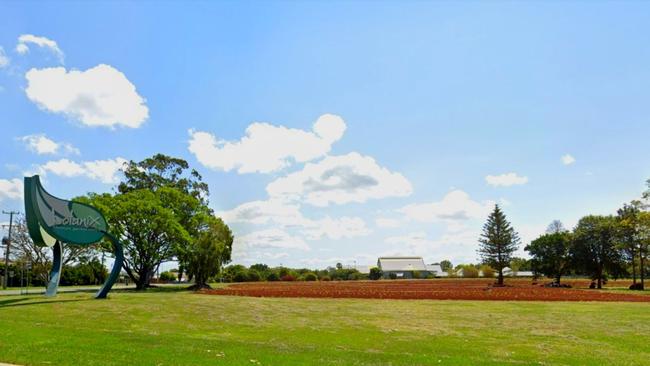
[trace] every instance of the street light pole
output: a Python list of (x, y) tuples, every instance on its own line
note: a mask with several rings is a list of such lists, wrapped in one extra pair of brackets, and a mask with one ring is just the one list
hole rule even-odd
[(11, 243), (11, 239), (13, 220), (13, 215), (19, 212), (11, 211), (7, 212), (5, 211), (1, 211), (5, 214), (10, 215), (10, 220), (8, 232), (8, 237), (6, 242), (5, 255), (5, 267), (3, 283), (3, 289), (7, 289), (8, 279), (9, 267), (8, 267), (10, 248)]

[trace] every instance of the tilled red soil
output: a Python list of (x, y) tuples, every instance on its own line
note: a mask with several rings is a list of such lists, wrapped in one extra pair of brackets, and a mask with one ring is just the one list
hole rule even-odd
[[(622, 293), (615, 293), (588, 289), (589, 281), (566, 281), (575, 288), (545, 288), (539, 284), (533, 285), (530, 280), (511, 280), (506, 282), (506, 287), (494, 287), (492, 281), (486, 280), (446, 279), (434, 280), (366, 281), (302, 282), (265, 282), (233, 284), (223, 289), (207, 290), (202, 293), (220, 295), (263, 297), (343, 298), (402, 299), (468, 300), (493, 300), (504, 301), (509, 300), (532, 301), (605, 301), (650, 302), (650, 296)], [(630, 283), (617, 283), (616, 286), (627, 287)]]

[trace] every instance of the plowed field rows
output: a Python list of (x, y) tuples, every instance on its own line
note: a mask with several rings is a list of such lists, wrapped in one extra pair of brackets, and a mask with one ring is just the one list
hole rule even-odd
[[(531, 301), (607, 301), (650, 302), (650, 296), (625, 293), (616, 293), (588, 289), (589, 281), (567, 281), (575, 288), (547, 288), (537, 284), (532, 284), (530, 280), (511, 280), (506, 283), (506, 287), (494, 287), (492, 281), (456, 279), (443, 279), (439, 280), (371, 281), (311, 282), (266, 282), (233, 284), (221, 289), (204, 291), (209, 294), (220, 295), (264, 297), (342, 298), (403, 299), (469, 300), (497, 300), (508, 301), (512, 300)], [(618, 284), (621, 286), (630, 284)]]

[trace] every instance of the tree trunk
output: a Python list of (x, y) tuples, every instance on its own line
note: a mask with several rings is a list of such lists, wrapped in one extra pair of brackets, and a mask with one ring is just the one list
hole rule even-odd
[(556, 282), (559, 286), (561, 278), (561, 274), (557, 274), (556, 277)]
[(498, 285), (503, 285), (503, 269), (499, 269), (498, 281)]
[(602, 269), (599, 269), (598, 273), (597, 274), (597, 287), (598, 289), (602, 289)]
[(636, 272), (635, 257), (634, 252), (632, 256), (632, 260), (633, 278), (633, 284), (636, 284)]
[(641, 252), (640, 250), (640, 276), (641, 288), (644, 289), (644, 275), (645, 257), (642, 250)]

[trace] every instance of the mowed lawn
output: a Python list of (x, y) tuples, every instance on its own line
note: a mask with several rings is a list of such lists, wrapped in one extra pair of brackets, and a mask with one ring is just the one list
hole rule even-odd
[(0, 361), (26, 365), (387, 365), (650, 365), (650, 305), (642, 303), (603, 303), (392, 300), (254, 298), (204, 295), (181, 291), (113, 292), (108, 300), (92, 300), (90, 293), (62, 294), (53, 300), (37, 296), (0, 296)]

